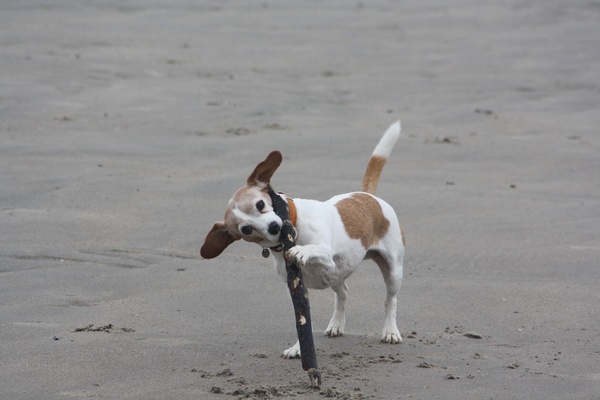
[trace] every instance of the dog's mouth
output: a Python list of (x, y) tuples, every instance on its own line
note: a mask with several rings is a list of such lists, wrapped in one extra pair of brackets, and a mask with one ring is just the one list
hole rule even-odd
[(278, 238), (276, 239), (268, 239), (257, 235), (255, 236), (243, 236), (242, 239), (248, 242), (259, 244), (262, 247), (272, 247), (277, 246), (280, 242)]

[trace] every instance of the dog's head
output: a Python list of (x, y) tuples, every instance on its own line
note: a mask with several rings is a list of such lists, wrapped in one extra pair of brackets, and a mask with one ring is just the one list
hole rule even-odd
[(235, 241), (241, 239), (258, 244), (263, 247), (273, 247), (279, 244), (279, 235), (282, 224), (281, 218), (277, 216), (272, 205), (272, 201), (268, 193), (270, 186), (270, 180), (282, 161), (282, 154), (278, 151), (272, 151), (266, 159), (257, 165), (247, 181), (247, 185), (235, 192), (229, 202), (223, 221), (215, 222), (208, 234), (202, 247), (200, 253), (203, 258), (214, 258), (221, 254), (225, 248)]

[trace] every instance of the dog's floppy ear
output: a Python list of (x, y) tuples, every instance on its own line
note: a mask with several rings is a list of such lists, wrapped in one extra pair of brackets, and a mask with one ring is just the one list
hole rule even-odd
[(226, 227), (223, 222), (216, 222), (208, 233), (204, 243), (201, 248), (200, 254), (203, 258), (208, 259), (214, 258), (220, 255), (230, 244), (239, 239), (233, 236)]
[(273, 151), (268, 155), (266, 159), (257, 165), (255, 169), (249, 177), (246, 183), (251, 186), (257, 186), (266, 187), (270, 184), (270, 180), (274, 173), (280, 165), (283, 159), (282, 154), (278, 151)]

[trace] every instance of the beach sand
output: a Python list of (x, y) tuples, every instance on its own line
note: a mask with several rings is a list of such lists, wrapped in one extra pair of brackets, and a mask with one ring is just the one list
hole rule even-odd
[[(15, 1), (0, 4), (0, 399), (227, 399), (231, 398), (364, 399), (597, 399), (600, 382), (600, 56), (600, 6), (589, 1), (344, 1), (278, 2), (256, 1)], [(380, 344), (385, 288), (377, 267), (368, 261), (349, 280), (346, 335), (330, 340), (322, 335), (332, 312), (332, 291), (311, 291), (312, 318), (323, 387), (312, 390), (298, 360), (283, 360), (280, 352), (295, 342), (294, 318), (288, 290), (254, 244), (237, 243), (216, 260), (201, 260), (197, 252), (213, 222), (222, 218), (228, 199), (270, 150), (281, 149), (285, 160), (271, 183), (292, 197), (323, 199), (359, 188), (366, 163), (382, 132), (400, 118), (404, 131), (383, 173), (377, 193), (395, 207), (407, 237), (404, 282), (399, 298), (398, 322), (405, 341), (399, 345)]]

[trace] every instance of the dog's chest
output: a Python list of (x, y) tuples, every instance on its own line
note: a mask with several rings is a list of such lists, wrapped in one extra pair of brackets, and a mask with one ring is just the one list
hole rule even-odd
[[(341, 284), (358, 266), (365, 256), (366, 251), (359, 238), (353, 238), (349, 236), (339, 209), (335, 206), (336, 202), (320, 202), (312, 200), (295, 199), (298, 214), (297, 227), (298, 233), (297, 244), (309, 250), (311, 256), (307, 263), (302, 267), (303, 278), (306, 286), (315, 289), (323, 289)], [(284, 273), (286, 263), (282, 262), (280, 273)]]

